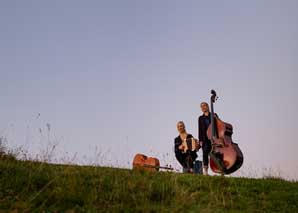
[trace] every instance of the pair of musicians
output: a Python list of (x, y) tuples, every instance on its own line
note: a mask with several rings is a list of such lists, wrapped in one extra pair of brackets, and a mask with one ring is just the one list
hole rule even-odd
[(202, 102), (200, 106), (203, 113), (198, 119), (198, 134), (199, 140), (196, 144), (196, 151), (188, 151), (185, 153), (182, 151), (184, 148), (182, 144), (183, 141), (193, 138), (192, 134), (188, 134), (186, 130), (185, 125), (182, 120), (177, 123), (177, 129), (179, 133), (179, 136), (175, 138), (175, 154), (176, 158), (183, 168), (183, 171), (186, 172), (193, 173), (194, 163), (197, 157), (197, 152), (202, 146), (203, 156), (203, 174), (208, 176), (209, 155), (211, 148), (211, 142), (207, 136), (207, 130), (211, 122), (209, 107), (206, 102)]

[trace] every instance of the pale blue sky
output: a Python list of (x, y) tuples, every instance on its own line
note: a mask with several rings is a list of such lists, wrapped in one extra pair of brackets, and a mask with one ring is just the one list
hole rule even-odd
[(263, 175), (265, 168), (270, 168), (288, 178), (298, 178), (298, 143), (296, 139), (298, 98), (297, 74), (298, 62), (298, 1), (235, 1), (94, 1), (24, 1), (2, 0), (0, 4), (0, 93), (1, 100), (0, 121), (1, 134), (6, 135), (12, 146), (25, 145), (33, 152), (41, 148), (41, 143), (46, 143), (46, 122), (51, 124), (51, 141), (58, 140), (60, 149), (72, 155), (78, 151), (77, 162), (85, 155), (91, 156), (96, 146), (105, 154), (105, 160), (116, 166), (127, 166), (137, 152), (158, 156), (163, 164), (170, 163), (179, 168), (174, 159), (173, 148), (173, 139), (176, 135), (176, 121), (184, 120), (189, 132), (197, 136), (197, 117), (201, 114), (199, 106), (201, 101), (209, 101), (210, 89), (216, 89), (220, 97), (214, 108), (222, 119), (234, 125), (234, 141), (239, 143), (245, 157), (244, 167), (235, 175)]

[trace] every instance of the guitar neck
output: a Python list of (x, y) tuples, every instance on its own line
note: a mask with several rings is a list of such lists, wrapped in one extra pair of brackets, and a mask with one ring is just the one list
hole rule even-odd
[(145, 167), (146, 167), (158, 169), (175, 170), (171, 167), (159, 166), (155, 166), (147, 164), (142, 165)]

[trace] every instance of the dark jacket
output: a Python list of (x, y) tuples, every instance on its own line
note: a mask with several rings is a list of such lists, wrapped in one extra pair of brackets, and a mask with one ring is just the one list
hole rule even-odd
[[(180, 164), (185, 168), (190, 167), (190, 166), (197, 157), (197, 155), (196, 151), (189, 151), (183, 154), (181, 150), (179, 150), (179, 146), (182, 144), (182, 140), (181, 140), (180, 136), (179, 136), (175, 138), (174, 142), (175, 146), (174, 147), (175, 151), (175, 155)], [(188, 134), (187, 137), (187, 139), (193, 138), (194, 137), (190, 134)], [(187, 162), (189, 159), (190, 156), (192, 162)]]
[[(211, 123), (211, 114), (210, 112), (208, 116), (202, 115), (198, 118), (198, 135), (199, 141), (206, 142), (210, 142), (209, 138), (208, 140), (207, 132), (208, 128)], [(216, 113), (215, 112), (215, 116), (218, 117)]]

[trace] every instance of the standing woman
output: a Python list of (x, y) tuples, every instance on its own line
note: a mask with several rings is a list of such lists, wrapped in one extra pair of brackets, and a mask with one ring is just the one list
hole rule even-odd
[[(211, 142), (208, 138), (207, 134), (207, 130), (211, 122), (211, 115), (209, 109), (209, 105), (205, 102), (203, 102), (200, 104), (201, 110), (203, 113), (198, 119), (198, 135), (201, 146), (202, 144), (203, 158), (203, 173), (204, 175), (208, 175), (209, 159), (209, 154), (212, 148)], [(217, 116), (216, 113), (215, 116)]]

